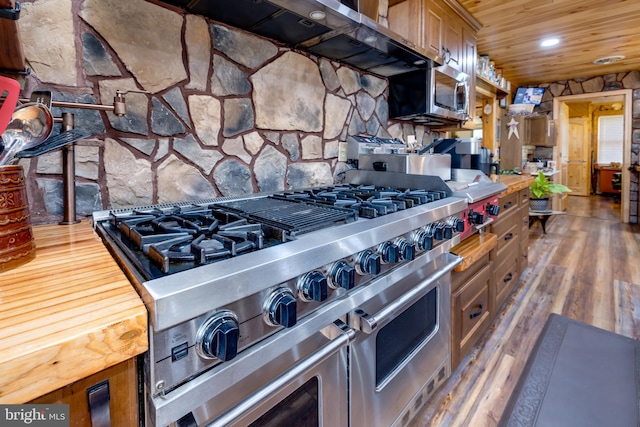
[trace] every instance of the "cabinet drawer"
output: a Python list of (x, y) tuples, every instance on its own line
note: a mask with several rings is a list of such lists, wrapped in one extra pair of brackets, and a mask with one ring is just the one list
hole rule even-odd
[(525, 206), (520, 206), (519, 211), (519, 215), (523, 221), (523, 223), (528, 223), (529, 213), (529, 211), (528, 204)]
[(528, 213), (528, 208), (530, 196), (530, 192), (529, 188), (528, 188), (521, 190), (519, 193), (519, 202), (521, 207), (526, 207)]
[(489, 252), (483, 256), (475, 262), (472, 266), (465, 270), (460, 272), (452, 271), (451, 282), (452, 282), (451, 289), (453, 294), (457, 289), (462, 287), (467, 281), (486, 265), (490, 262), (490, 256), (491, 252)]
[(528, 266), (528, 244), (523, 244), (523, 242), (521, 242), (520, 249), (520, 256), (518, 260), (519, 263), (518, 268), (518, 275), (520, 276)]
[(499, 204), (500, 208), (499, 215), (499, 221), (503, 217), (516, 210), (519, 204), (519, 192), (515, 192), (504, 197), (499, 199)]
[(519, 215), (510, 215), (493, 224), (492, 229), (493, 233), (497, 235), (497, 245), (496, 249), (499, 253), (501, 249), (509, 242), (515, 239), (517, 240), (519, 236), (519, 231), (522, 227), (522, 220)]
[(514, 287), (517, 283), (519, 278), (518, 273), (518, 259), (520, 256), (519, 250), (512, 250), (508, 255), (508, 257), (496, 270), (494, 275), (495, 279), (495, 302), (494, 306), (497, 311), (504, 302)]
[(474, 275), (456, 292), (452, 296), (452, 371), (459, 364), (460, 360), (464, 357), (477, 341), (480, 336), (487, 330), (493, 314), (493, 309), (491, 295), (491, 283), (492, 263), (487, 264)]
[(510, 257), (519, 252), (519, 244), (518, 233), (519, 229), (517, 225), (508, 230), (505, 234), (502, 239), (499, 239), (496, 248), (496, 263), (501, 264), (507, 260)]

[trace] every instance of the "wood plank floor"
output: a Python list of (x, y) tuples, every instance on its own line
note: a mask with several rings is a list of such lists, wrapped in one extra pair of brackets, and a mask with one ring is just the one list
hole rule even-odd
[(519, 285), (508, 299), (489, 329), (463, 361), (447, 383), (443, 385), (414, 418), (410, 427), (445, 426), (491, 427), (496, 425), (523, 369), (528, 355), (550, 313), (556, 313), (633, 338), (640, 338), (640, 226), (620, 223), (620, 204), (613, 199), (600, 196), (581, 197), (573, 196), (568, 201), (567, 215), (555, 215), (547, 224), (547, 234), (543, 234), (537, 223), (529, 231), (529, 266), (522, 274)]

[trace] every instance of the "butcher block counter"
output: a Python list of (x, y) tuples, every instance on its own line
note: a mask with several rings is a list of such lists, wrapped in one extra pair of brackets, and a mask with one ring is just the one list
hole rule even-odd
[(36, 249), (35, 259), (21, 266), (0, 273), (0, 403), (24, 403), (50, 392), (128, 360), (148, 349), (146, 309), (131, 284), (87, 221), (72, 225), (42, 225), (33, 227)]
[(529, 175), (491, 175), (492, 180), (505, 184), (508, 188), (500, 194), (500, 197), (505, 197), (515, 192), (519, 191), (528, 187), (533, 183), (534, 177)]

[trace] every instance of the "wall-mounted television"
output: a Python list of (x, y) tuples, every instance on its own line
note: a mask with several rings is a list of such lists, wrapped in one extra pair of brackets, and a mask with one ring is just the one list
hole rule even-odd
[(540, 105), (545, 89), (543, 88), (535, 88), (519, 87), (516, 91), (513, 103), (516, 104), (529, 104)]

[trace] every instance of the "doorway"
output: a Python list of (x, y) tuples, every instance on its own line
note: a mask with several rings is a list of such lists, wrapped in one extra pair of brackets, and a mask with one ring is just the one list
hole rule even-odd
[[(561, 183), (570, 187), (574, 191), (573, 195), (582, 195), (587, 196), (597, 190), (598, 183), (594, 178), (596, 161), (595, 156), (592, 152), (595, 128), (591, 125), (593, 118), (593, 112), (605, 108), (617, 108), (623, 115), (623, 130), (622, 161), (619, 169), (621, 174), (620, 209), (620, 217), (623, 223), (629, 223), (629, 199), (630, 177), (628, 169), (630, 165), (631, 147), (632, 90), (617, 90), (613, 91), (554, 97), (553, 119), (557, 121), (558, 135), (558, 143), (554, 149), (553, 156), (561, 172), (559, 178)], [(586, 121), (575, 120), (586, 117)], [(578, 142), (583, 139), (583, 146)]]

